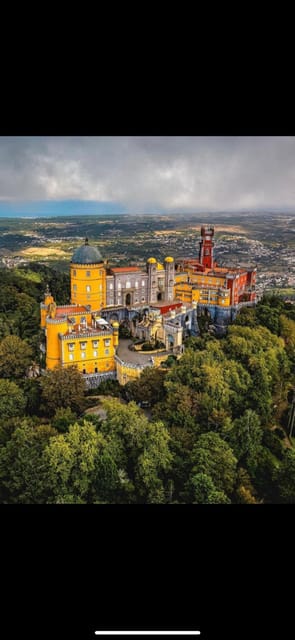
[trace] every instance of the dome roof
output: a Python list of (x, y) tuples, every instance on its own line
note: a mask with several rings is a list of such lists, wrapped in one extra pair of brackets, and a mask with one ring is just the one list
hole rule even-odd
[(156, 263), (156, 259), (152, 257), (148, 259), (147, 262), (150, 263)]
[(173, 262), (174, 260), (174, 258), (173, 258), (169, 256), (165, 258), (165, 262)]
[(90, 246), (88, 242), (88, 238), (85, 239), (85, 244), (75, 250), (74, 254), (73, 254), (71, 262), (75, 264), (97, 264), (103, 262), (103, 259), (98, 249), (94, 246)]

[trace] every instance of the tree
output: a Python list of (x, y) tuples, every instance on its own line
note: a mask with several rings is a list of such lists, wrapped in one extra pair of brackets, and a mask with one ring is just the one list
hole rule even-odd
[(108, 414), (100, 427), (102, 432), (108, 439), (109, 451), (112, 451), (118, 468), (124, 471), (127, 477), (136, 489), (133, 499), (142, 502), (163, 502), (165, 498), (165, 484), (166, 474), (170, 468), (172, 460), (172, 454), (169, 448), (170, 437), (168, 431), (161, 421), (150, 422), (133, 401), (125, 405), (115, 399), (102, 400), (103, 406)]
[(286, 317), (285, 315), (280, 315), (280, 334), (283, 338), (285, 342), (286, 348), (286, 352), (293, 363), (295, 360), (295, 321)]
[(166, 372), (158, 368), (150, 367), (146, 367), (143, 371), (138, 379), (128, 383), (124, 388), (124, 396), (129, 400), (133, 400), (138, 403), (138, 402), (147, 401), (152, 406), (161, 400), (165, 397), (165, 390), (164, 383)]
[(191, 485), (193, 489), (194, 494), (194, 498), (193, 502), (199, 504), (228, 504), (231, 502), (223, 491), (218, 491), (215, 486), (213, 482), (211, 477), (203, 473), (199, 473), (192, 476), (191, 481)]
[(5, 379), (0, 379), (0, 418), (2, 421), (16, 416), (23, 416), (26, 404), (26, 399), (21, 389), (13, 382), (9, 381)]
[(49, 426), (34, 426), (26, 420), (14, 430), (11, 437), (7, 442), (6, 446), (0, 447), (0, 477), (2, 488), (2, 500), (11, 503), (43, 503), (47, 502), (49, 490), (48, 483), (48, 475), (46, 465), (44, 465), (43, 455), (44, 449), (51, 437), (55, 436), (56, 431)]
[(260, 425), (260, 421), (258, 415), (252, 410), (246, 410), (241, 418), (234, 420), (231, 430), (228, 433), (227, 439), (233, 450), (235, 455), (239, 461), (247, 467), (249, 466), (254, 467), (259, 463), (259, 455), (261, 448), (263, 434), (263, 430)]
[(255, 496), (255, 490), (251, 482), (250, 476), (246, 470), (242, 467), (238, 468), (237, 477), (236, 499), (238, 503), (247, 504), (256, 504), (257, 500)]
[(256, 309), (248, 307), (242, 307), (237, 316), (234, 322), (234, 324), (241, 326), (254, 327), (258, 324), (256, 316)]
[(281, 464), (274, 473), (274, 477), (278, 488), (279, 496), (279, 501), (285, 503), (295, 503), (295, 451), (292, 449), (287, 449), (285, 453)]
[(192, 453), (193, 466), (190, 481), (191, 484), (193, 477), (197, 474), (203, 474), (210, 476), (217, 490), (225, 493), (228, 497), (233, 493), (236, 477), (236, 472), (237, 460), (230, 446), (216, 433), (209, 432), (199, 437)]
[(53, 418), (51, 422), (52, 426), (59, 432), (63, 432), (67, 431), (69, 426), (73, 424), (77, 421), (77, 414), (72, 411), (70, 407), (62, 407), (57, 409)]
[(44, 452), (44, 460), (48, 469), (49, 481), (49, 485), (51, 492), (50, 502), (66, 503), (87, 502), (90, 494), (95, 477), (96, 463), (97, 457), (103, 449), (105, 443), (105, 439), (101, 433), (97, 433), (93, 425), (89, 423), (85, 420), (83, 425), (75, 424), (71, 425), (68, 432), (51, 438)]
[(57, 366), (52, 370), (47, 371), (40, 381), (42, 393), (42, 402), (44, 411), (53, 416), (58, 408), (64, 408), (69, 407), (74, 413), (81, 413), (85, 405), (85, 397), (86, 385), (82, 375), (78, 370), (76, 366), (73, 365), (66, 367)]
[(15, 378), (13, 379), (23, 378), (32, 360), (32, 349), (25, 341), (14, 335), (7, 335), (0, 343), (0, 376), (7, 378)]

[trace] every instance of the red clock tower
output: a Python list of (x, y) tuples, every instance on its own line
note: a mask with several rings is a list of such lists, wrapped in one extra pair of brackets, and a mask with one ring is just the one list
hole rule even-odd
[(213, 257), (213, 253), (214, 243), (213, 239), (214, 233), (214, 226), (208, 226), (202, 225), (201, 230), (201, 239), (199, 243), (200, 244), (199, 257), (199, 261), (205, 268), (209, 269), (213, 269), (214, 264)]

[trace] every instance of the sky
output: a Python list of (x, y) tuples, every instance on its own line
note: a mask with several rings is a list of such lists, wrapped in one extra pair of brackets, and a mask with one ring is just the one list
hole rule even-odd
[(27, 215), (63, 215), (125, 213), (193, 213), (227, 211), (238, 211), (295, 210), (295, 137), (204, 136), (196, 137), (169, 136), (165, 137), (47, 137), (0, 137), (0, 216)]

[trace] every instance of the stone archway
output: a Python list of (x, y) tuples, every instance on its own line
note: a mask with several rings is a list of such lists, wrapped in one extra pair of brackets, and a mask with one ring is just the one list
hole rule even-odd
[(129, 293), (127, 293), (125, 298), (125, 302), (126, 306), (130, 306), (131, 304), (131, 294)]
[(158, 294), (157, 292), (157, 300), (158, 302), (163, 300), (163, 295), (160, 291)]

